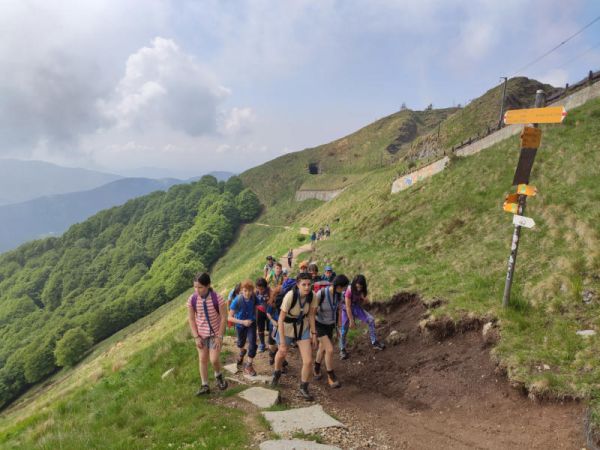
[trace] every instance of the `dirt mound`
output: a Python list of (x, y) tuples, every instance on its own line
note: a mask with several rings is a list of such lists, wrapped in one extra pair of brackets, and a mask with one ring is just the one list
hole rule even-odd
[(340, 391), (325, 389), (319, 390), (336, 409), (349, 408), (372, 423), (394, 441), (396, 448), (436, 448), (443, 445), (448, 448), (583, 448), (585, 440), (582, 431), (583, 409), (578, 403), (535, 404), (510, 386), (507, 380), (490, 359), (488, 343), (483, 339), (481, 330), (484, 320), (471, 318), (457, 324), (451, 321), (436, 321), (425, 333), (420, 330), (419, 323), (427, 314), (427, 309), (417, 295), (404, 293), (394, 296), (389, 302), (371, 306), (371, 312), (378, 320), (377, 335), (384, 341), (391, 333), (401, 337), (396, 344), (379, 353), (372, 349), (367, 334), (361, 334), (349, 348), (351, 356), (347, 361), (335, 361), (336, 371), (344, 385)]

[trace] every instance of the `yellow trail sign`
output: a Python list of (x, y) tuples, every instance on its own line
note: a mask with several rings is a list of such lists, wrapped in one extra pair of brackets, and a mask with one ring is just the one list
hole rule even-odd
[(541, 123), (561, 123), (567, 115), (567, 112), (563, 106), (558, 106), (556, 107), (534, 108), (526, 109), (510, 110), (505, 113), (504, 118), (505, 124), (518, 124)]

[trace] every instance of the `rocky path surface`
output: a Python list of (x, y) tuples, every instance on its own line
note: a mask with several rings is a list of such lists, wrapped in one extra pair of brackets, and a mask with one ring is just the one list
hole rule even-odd
[[(510, 448), (547, 449), (585, 449), (583, 430), (583, 406), (575, 402), (534, 402), (508, 384), (507, 379), (490, 359), (490, 346), (479, 329), (467, 330), (442, 338), (422, 330), (419, 325), (427, 309), (416, 296), (405, 295), (396, 297), (383, 306), (375, 307), (372, 312), (378, 319), (378, 334), (388, 340), (388, 349), (377, 353), (370, 347), (367, 334), (361, 334), (350, 347), (350, 359), (342, 361), (335, 357), (335, 368), (342, 385), (340, 389), (330, 389), (324, 381), (311, 382), (310, 388), (315, 397), (315, 403), (308, 403), (297, 396), (301, 363), (295, 350), (290, 351), (290, 373), (281, 377), (280, 402), (285, 408), (303, 408), (320, 405), (326, 413), (345, 425), (311, 431), (321, 443), (345, 449), (375, 448), (380, 449), (505, 449)], [(262, 387), (271, 374), (267, 353), (261, 353), (255, 360), (255, 370), (263, 376)], [(294, 434), (284, 433), (281, 438), (292, 439)], [(239, 380), (252, 385), (250, 381), (237, 374)]]

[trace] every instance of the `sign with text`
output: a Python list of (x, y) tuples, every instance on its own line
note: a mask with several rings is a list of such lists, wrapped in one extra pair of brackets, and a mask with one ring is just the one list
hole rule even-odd
[(561, 123), (567, 115), (567, 112), (563, 106), (558, 106), (556, 107), (534, 108), (514, 110), (510, 110), (505, 113), (504, 118), (505, 124), (513, 124), (548, 123)]
[(536, 225), (533, 219), (528, 217), (518, 215), (514, 215), (513, 218), (513, 223), (515, 226), (519, 226), (527, 228), (532, 228)]

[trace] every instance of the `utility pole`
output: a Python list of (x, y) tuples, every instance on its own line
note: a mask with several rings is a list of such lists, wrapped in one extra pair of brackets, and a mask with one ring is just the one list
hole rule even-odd
[(504, 115), (505, 102), (507, 83), (508, 77), (500, 77), (500, 79), (504, 79), (504, 83), (502, 97), (501, 103), (500, 116), (498, 124), (498, 129), (502, 128), (502, 124)]
[[(511, 251), (508, 263), (508, 267), (502, 303), (504, 307), (508, 307), (516, 262), (522, 226), (515, 223), (511, 246)], [(534, 146), (522, 144), (520, 160), (512, 184), (529, 183), (529, 177), (537, 149), (537, 145), (535, 148), (526, 148)], [(527, 195), (518, 193), (518, 199), (517, 216), (523, 216), (526, 207)], [(542, 89), (536, 91), (535, 104), (535, 108), (542, 108), (545, 104), (545, 93)], [(534, 122), (533, 127), (538, 128), (538, 124)]]

